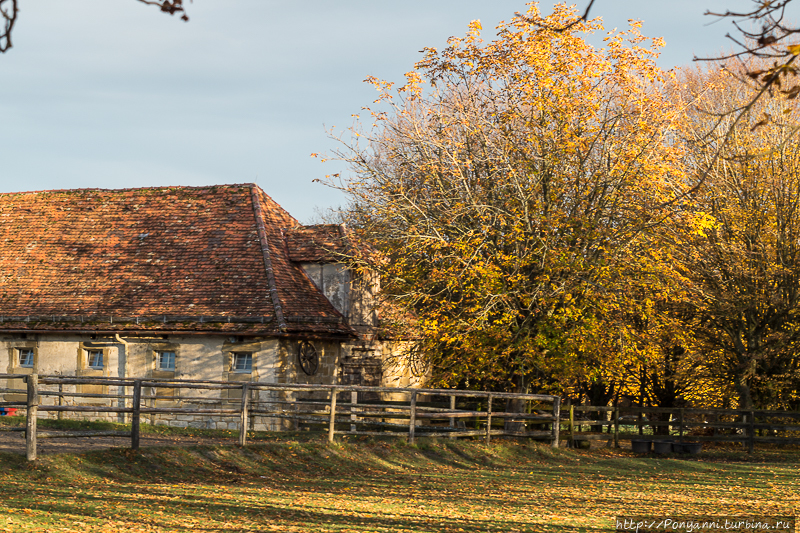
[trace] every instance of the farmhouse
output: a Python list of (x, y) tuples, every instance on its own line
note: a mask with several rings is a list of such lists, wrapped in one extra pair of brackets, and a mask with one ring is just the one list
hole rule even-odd
[(412, 377), (385, 364), (394, 344), (380, 337), (374, 299), (375, 280), (364, 278), (339, 260), (349, 247), (346, 228), (334, 225), (302, 226), (255, 184), (202, 187), (175, 187), (116, 190), (86, 189), (0, 194), (0, 362), (10, 374), (56, 374), (80, 376), (249, 381), (272, 383), (348, 384), (413, 386)]

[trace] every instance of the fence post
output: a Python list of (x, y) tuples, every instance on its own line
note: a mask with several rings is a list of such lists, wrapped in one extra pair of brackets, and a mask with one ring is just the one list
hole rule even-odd
[(719, 413), (717, 410), (714, 414), (713, 421), (714, 425), (713, 430), (713, 432), (712, 436), (717, 438), (718, 434), (718, 427), (717, 427), (719, 423)]
[(570, 402), (569, 421), (569, 438), (568, 445), (571, 449), (575, 447), (574, 434), (574, 406)]
[(638, 415), (637, 423), (638, 427), (638, 433), (641, 437), (643, 434), (643, 412), (639, 410)]
[(38, 374), (32, 374), (27, 376), (26, 380), (27, 384), (27, 406), (26, 429), (26, 456), (28, 461), (35, 461), (37, 458), (37, 420), (39, 400), (38, 387)]
[(618, 405), (616, 405), (613, 412), (614, 420), (614, 447), (619, 449), (619, 418), (620, 418)]
[(410, 407), (409, 434), (409, 443), (414, 445), (415, 441), (416, 412), (417, 393), (416, 390), (411, 392)]
[(241, 411), (240, 416), (240, 428), (238, 441), (240, 446), (245, 446), (246, 444), (247, 434), (249, 422), (248, 423), (249, 399), (249, 382), (244, 382), (242, 386)]
[(336, 403), (336, 397), (338, 392), (336, 388), (331, 388), (330, 410), (329, 429), (329, 433), (328, 438), (329, 442), (333, 442), (334, 440), (335, 423)]
[(553, 430), (553, 439), (552, 448), (559, 448), (559, 441), (560, 419), (560, 409), (561, 397), (555, 397), (553, 403), (553, 415), (554, 419)]
[(351, 391), (351, 405), (350, 409), (351, 413), (350, 417), (351, 421), (350, 430), (351, 434), (356, 432), (356, 423), (357, 417), (355, 413), (355, 407), (358, 401), (358, 391)]
[(680, 408), (679, 411), (679, 442), (682, 442), (684, 429), (684, 408)]
[[(156, 408), (157, 401), (156, 400), (156, 387), (150, 387), (150, 404), (152, 408)], [(155, 426), (157, 416), (158, 416), (156, 412), (152, 412), (150, 416), (150, 424)]]
[[(449, 420), (449, 427), (454, 429), (447, 435), (451, 439), (456, 439), (455, 430), (456, 421), (455, 423), (455, 417), (451, 416)], [(456, 406), (456, 399), (455, 395), (450, 395), (450, 410), (455, 412)]]
[(140, 442), (140, 424), (141, 402), (141, 390), (142, 384), (141, 380), (134, 380), (133, 385), (131, 427), (131, 448), (138, 451)]
[[(59, 392), (58, 401), (58, 405), (61, 406), (63, 405), (63, 383), (59, 383), (59, 387), (58, 388)], [(58, 410), (57, 415), (57, 419), (62, 421), (63, 417), (63, 411)]]
[(491, 394), (488, 396), (487, 415), (486, 441), (488, 445), (490, 443), (490, 439), (492, 420), (492, 407), (493, 397)]
[(750, 409), (748, 424), (749, 424), (748, 431), (748, 453), (753, 453), (754, 449), (755, 429), (755, 418), (754, 411)]
[[(126, 386), (123, 381), (121, 381), (117, 388), (117, 390), (119, 397), (117, 400), (117, 406), (125, 410), (128, 406), (128, 402), (126, 397), (125, 399), (126, 391)], [(127, 423), (129, 419), (128, 413), (124, 412), (117, 413), (118, 421), (123, 424)], [(61, 384), (59, 384), (59, 391), (61, 391)]]

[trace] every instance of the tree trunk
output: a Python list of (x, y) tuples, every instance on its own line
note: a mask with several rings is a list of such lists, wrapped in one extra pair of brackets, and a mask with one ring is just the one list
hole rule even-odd
[[(755, 355), (743, 346), (737, 346), (737, 355), (740, 363), (736, 371), (734, 378), (734, 386), (739, 399), (739, 409), (753, 409), (753, 403), (751, 393), (751, 382), (756, 372), (756, 362)], [(750, 339), (748, 346), (753, 346), (754, 342)]]
[[(588, 403), (591, 406), (607, 406), (614, 396), (615, 386), (613, 383), (608, 384), (603, 381), (595, 381), (585, 386)], [(597, 412), (592, 412), (586, 413), (593, 419), (604, 419), (608, 414), (602, 410)], [(603, 432), (604, 428), (603, 424), (596, 424), (591, 426), (591, 432)]]
[(742, 375), (736, 377), (735, 389), (739, 398), (739, 409), (752, 409), (753, 405), (750, 389), (749, 379), (746, 376)]
[[(526, 403), (525, 400), (517, 399), (510, 399), (506, 401), (506, 413), (520, 413), (524, 412)], [(520, 432), (525, 431), (525, 423), (522, 421), (514, 421), (506, 417), (504, 424), (505, 431)], [(521, 376), (515, 376), (511, 379), (514, 384), (514, 392), (519, 394), (527, 392), (525, 390), (524, 378)]]

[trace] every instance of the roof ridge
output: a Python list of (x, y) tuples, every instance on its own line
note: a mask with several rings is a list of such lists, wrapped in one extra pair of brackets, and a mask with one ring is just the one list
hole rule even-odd
[(253, 183), (236, 183), (234, 184), (222, 184), (195, 186), (171, 185), (144, 187), (136, 187), (112, 189), (106, 188), (95, 188), (91, 187), (83, 188), (61, 189), (32, 190), (24, 191), (12, 191), (0, 192), (0, 196), (49, 193), (74, 192), (123, 192), (153, 190), (174, 189), (191, 190), (225, 188), (252, 188), (258, 186)]
[(251, 185), (251, 195), (256, 223), (257, 232), (262, 252), (270, 293), (270, 295), (279, 329), (283, 331), (287, 328), (279, 296), (269, 251), (269, 244), (264, 221), (264, 215), (258, 193), (260, 189), (254, 184)]
[(250, 191), (254, 190), (261, 196), (270, 203), (272, 208), (277, 208), (281, 214), (290, 220), (294, 225), (292, 227), (301, 225), (298, 220), (287, 211), (281, 204), (276, 201), (268, 194), (261, 188), (257, 184), (251, 183), (246, 185), (252, 190)]

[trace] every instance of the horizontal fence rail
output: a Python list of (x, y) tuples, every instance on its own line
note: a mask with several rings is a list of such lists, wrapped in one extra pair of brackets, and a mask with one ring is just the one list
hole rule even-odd
[(567, 406), (560, 418), (560, 425), (566, 426), (566, 439), (570, 447), (581, 441), (602, 440), (613, 441), (615, 447), (619, 447), (619, 440), (647, 439), (652, 441), (735, 442), (743, 444), (751, 453), (756, 443), (785, 444), (800, 444), (800, 412), (746, 409), (722, 409), (594, 406)]
[[(413, 444), (418, 437), (480, 437), (488, 443), (492, 437), (503, 436), (523, 437), (549, 441), (556, 448), (559, 444), (560, 396), (420, 388), (397, 388), (337, 385), (278, 384), (246, 381), (221, 381), (76, 377), (28, 374), (0, 374), (7, 386), (1, 389), (0, 411), (25, 410), (26, 455), (30, 461), (37, 457), (37, 438), (73, 438), (97, 436), (130, 436), (132, 449), (139, 449), (141, 422), (182, 427), (237, 429), (239, 445), (246, 445), (249, 431), (311, 430), (326, 432), (330, 442), (338, 435), (373, 435), (406, 437)], [(66, 417), (131, 423), (130, 433), (115, 431), (37, 432), (37, 419)]]

